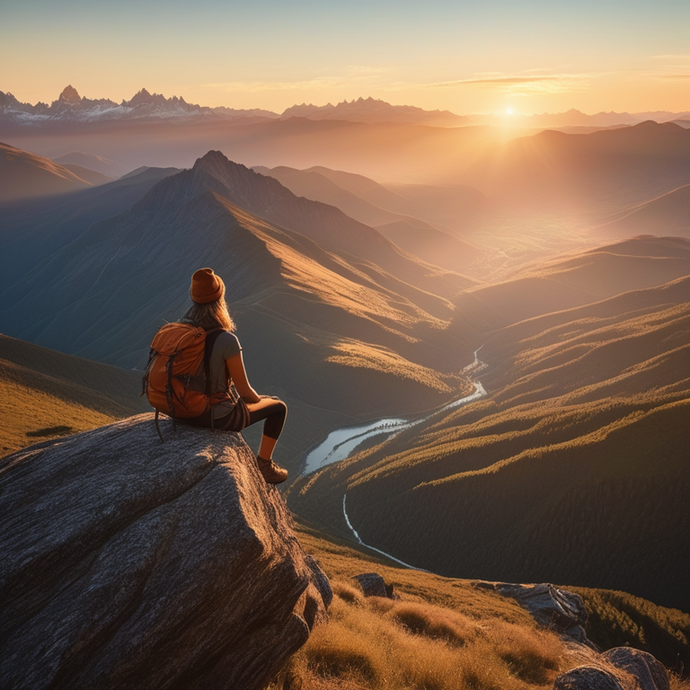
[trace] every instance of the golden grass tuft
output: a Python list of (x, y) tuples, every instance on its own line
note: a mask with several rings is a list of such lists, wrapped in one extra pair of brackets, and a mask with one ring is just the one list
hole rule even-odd
[(388, 614), (390, 618), (400, 624), (411, 633), (445, 641), (454, 645), (462, 646), (477, 635), (477, 627), (475, 623), (465, 616), (456, 612), (431, 605), (412, 602), (401, 602), (393, 607)]
[(336, 581), (332, 583), (333, 594), (350, 604), (358, 603), (361, 604), (364, 602), (364, 597), (361, 591), (351, 584), (341, 581)]
[(553, 636), (539, 630), (528, 630), (522, 627), (500, 621), (493, 626), (488, 638), (492, 641), (498, 655), (504, 660), (515, 675), (526, 682), (538, 685), (546, 684), (553, 681), (560, 665), (559, 655), (553, 644)]

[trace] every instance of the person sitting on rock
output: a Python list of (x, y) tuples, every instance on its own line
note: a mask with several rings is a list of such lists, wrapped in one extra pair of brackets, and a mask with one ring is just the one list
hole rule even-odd
[[(272, 461), (272, 455), (286, 419), (287, 405), (277, 397), (256, 394), (248, 380), (240, 344), (234, 332), (235, 325), (229, 313), (225, 298), (225, 285), (221, 278), (210, 268), (201, 268), (192, 275), (190, 292), (193, 304), (179, 321), (203, 328), (208, 332), (207, 338), (214, 338), (210, 358), (211, 393), (228, 392), (231, 398), (212, 406), (208, 411), (199, 417), (181, 420), (194, 425), (237, 432), (260, 421), (265, 420), (257, 461), (260, 470), (267, 483), (276, 484), (286, 480), (289, 472)], [(239, 397), (233, 394), (233, 386)]]

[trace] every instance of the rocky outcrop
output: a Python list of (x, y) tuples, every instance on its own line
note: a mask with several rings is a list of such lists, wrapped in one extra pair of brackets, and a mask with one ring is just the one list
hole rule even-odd
[(670, 685), (668, 673), (662, 664), (651, 654), (628, 647), (619, 647), (610, 650), (601, 655), (596, 664), (577, 667), (557, 677), (553, 685), (554, 690), (669, 690)]
[(277, 489), (265, 485), (250, 450), (238, 435), (205, 430), (162, 422), (166, 444), (157, 438), (151, 415), (141, 415), (102, 428), (28, 448), (0, 461), (0, 553), (0, 676), (3, 688), (40, 690), (51, 688), (90, 689), (261, 689), (306, 640), (313, 625), (325, 616), (331, 596), (328, 581), (312, 558), (304, 554), (291, 527), (290, 516)]
[(598, 654), (598, 648), (587, 638), (584, 626), (588, 616), (586, 608), (580, 596), (547, 583), (537, 584), (520, 584), (477, 581), (472, 584), (477, 588), (490, 590), (515, 599), (528, 610), (539, 624), (561, 633), (577, 651), (586, 652), (583, 657), (589, 662), (560, 675), (555, 679), (553, 690), (669, 690), (669, 676), (663, 665), (652, 654), (629, 647), (617, 647), (602, 654)]
[(537, 584), (523, 584), (480, 582), (475, 582), (475, 587), (490, 589), (504, 595), (515, 599), (532, 614), (536, 621), (543, 626), (551, 628), (579, 642), (593, 646), (587, 638), (584, 627), (587, 620), (587, 613), (586, 608), (580, 596), (547, 583)]

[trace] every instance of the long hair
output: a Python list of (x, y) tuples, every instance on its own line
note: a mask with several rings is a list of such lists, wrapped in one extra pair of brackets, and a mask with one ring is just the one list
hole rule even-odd
[(193, 303), (191, 307), (186, 311), (181, 320), (182, 322), (189, 323), (195, 326), (204, 328), (207, 331), (219, 328), (229, 331), (234, 331), (236, 327), (234, 322), (230, 314), (223, 294), (218, 300), (205, 304)]

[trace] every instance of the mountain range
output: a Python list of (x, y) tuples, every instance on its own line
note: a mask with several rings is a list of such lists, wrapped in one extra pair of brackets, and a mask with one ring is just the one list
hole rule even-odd
[[(36, 126), (57, 122), (73, 121), (90, 123), (114, 120), (157, 119), (185, 119), (214, 120), (300, 118), (315, 120), (338, 120), (368, 123), (402, 123), (442, 127), (458, 127), (470, 125), (494, 124), (501, 118), (505, 121), (505, 116), (475, 115), (458, 115), (449, 111), (429, 110), (407, 105), (398, 106), (370, 97), (319, 106), (305, 103), (288, 107), (282, 114), (263, 109), (238, 109), (221, 106), (211, 107), (188, 103), (184, 98), (175, 96), (167, 98), (143, 88), (130, 99), (118, 103), (108, 98), (92, 99), (81, 97), (73, 86), (68, 85), (51, 104), (40, 102), (33, 104), (21, 102), (9, 92), (0, 92), (0, 121)], [(572, 127), (600, 128), (635, 125), (647, 120), (663, 122), (690, 120), (690, 111), (678, 112), (661, 111), (632, 113), (602, 112), (591, 115), (572, 109), (564, 113), (524, 115), (514, 114), (509, 117), (512, 128), (565, 128)]]
[(446, 111), (428, 111), (412, 106), (395, 106), (380, 100), (369, 98), (319, 106), (303, 104), (290, 107), (281, 114), (262, 109), (235, 109), (222, 106), (210, 107), (187, 103), (184, 98), (175, 96), (168, 98), (160, 94), (152, 93), (143, 88), (130, 99), (117, 103), (109, 99), (89, 99), (81, 96), (73, 86), (68, 85), (50, 105), (40, 102), (34, 105), (20, 102), (10, 93), (0, 92), (0, 125), (3, 121), (23, 125), (39, 126), (62, 122), (80, 122), (84, 124), (117, 120), (181, 120), (194, 119), (198, 120), (273, 119), (305, 118), (316, 120), (344, 120), (356, 122), (379, 123), (383, 122), (421, 124), (432, 126), (455, 127), (467, 124), (468, 119)]
[(224, 107), (212, 108), (187, 103), (184, 98), (175, 96), (168, 98), (156, 93), (149, 93), (144, 87), (129, 100), (124, 100), (119, 104), (107, 98), (93, 99), (81, 97), (75, 88), (69, 84), (50, 105), (40, 102), (34, 105), (20, 102), (10, 93), (0, 92), (0, 120), (25, 125), (38, 126), (52, 123), (73, 121), (85, 123), (113, 120), (160, 119), (208, 119), (267, 118), (278, 117), (273, 113), (261, 109), (239, 110)]
[(301, 117), (316, 120), (341, 120), (374, 123), (386, 122), (416, 124), (440, 127), (457, 127), (466, 125), (471, 123), (471, 118), (457, 115), (448, 111), (427, 111), (414, 106), (395, 106), (379, 99), (361, 98), (349, 102), (345, 100), (335, 105), (329, 103), (323, 106), (308, 104), (295, 105), (288, 108), (282, 113), (281, 118)]
[(457, 350), (447, 338), (453, 308), (451, 300), (475, 281), (407, 255), (374, 229), (348, 217), (336, 208), (295, 196), (277, 181), (233, 163), (217, 152), (208, 152), (192, 169), (180, 172), (150, 170), (89, 190), (45, 201), (39, 208), (16, 203), (6, 212), (2, 238), (4, 245), (0, 327), (4, 333), (69, 353), (127, 367), (144, 367), (150, 341), (158, 326), (179, 316), (186, 310), (189, 275), (200, 266), (212, 265), (226, 281), (228, 298), (237, 321), (250, 373), (258, 385), (290, 392), (290, 398), (319, 409), (352, 415), (372, 414), (402, 400), (411, 411), (438, 404), (467, 384), (458, 377)]

